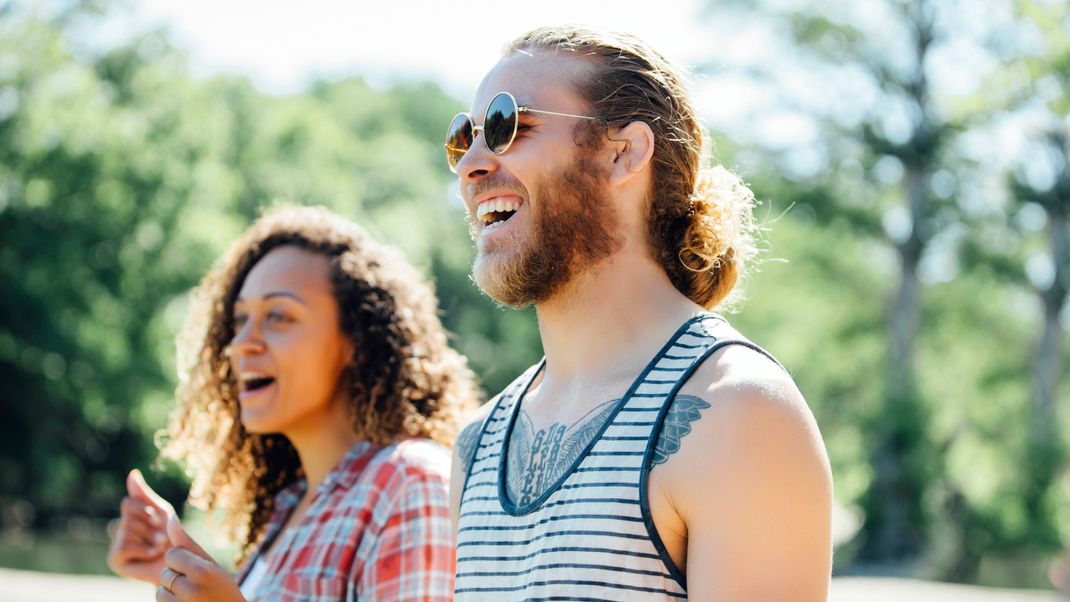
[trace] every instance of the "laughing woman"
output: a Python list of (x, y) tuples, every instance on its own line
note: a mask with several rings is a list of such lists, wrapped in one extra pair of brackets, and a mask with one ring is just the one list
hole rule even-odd
[(461, 415), (476, 404), (477, 388), (463, 358), (448, 346), (432, 291), (396, 251), (371, 239), (361, 228), (323, 209), (287, 208), (263, 217), (236, 243), (198, 287), (191, 318), (179, 340), (185, 368), (163, 455), (184, 462), (193, 478), (190, 501), (201, 508), (220, 511), (231, 536), (242, 544), (241, 567), (236, 581), (185, 533), (170, 506), (148, 488), (139, 472), (132, 470), (108, 561), (115, 573), (157, 584), (157, 601), (352, 600), (448, 600), (452, 596), (455, 553), (448, 506), (449, 446)]

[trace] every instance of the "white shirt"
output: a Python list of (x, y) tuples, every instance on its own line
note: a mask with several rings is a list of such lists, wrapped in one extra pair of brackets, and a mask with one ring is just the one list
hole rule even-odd
[(253, 565), (240, 586), (240, 590), (244, 598), (249, 601), (254, 600), (261, 581), (265, 575), (267, 570), (266, 564), (261, 557), (258, 556)]

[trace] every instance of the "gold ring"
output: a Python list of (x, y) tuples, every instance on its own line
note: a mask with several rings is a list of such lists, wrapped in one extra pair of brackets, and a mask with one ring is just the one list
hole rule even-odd
[(171, 575), (166, 586), (165, 587), (169, 592), (174, 593), (173, 588), (175, 581), (182, 575), (176, 571), (172, 569), (167, 569), (171, 571)]

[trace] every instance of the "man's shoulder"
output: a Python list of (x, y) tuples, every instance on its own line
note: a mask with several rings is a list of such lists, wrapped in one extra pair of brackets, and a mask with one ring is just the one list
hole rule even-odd
[(757, 397), (768, 400), (792, 401), (805, 403), (789, 372), (770, 354), (731, 328), (731, 336), (721, 338), (722, 344), (717, 346), (716, 350), (698, 366), (681, 389), (681, 394), (697, 396), (711, 402), (718, 400), (728, 403), (737, 403), (742, 400)]
[(542, 364), (537, 364), (530, 367), (495, 396), (478, 408), (468, 414), (462, 421), (463, 425), (454, 444), (454, 454), (467, 463), (483, 429), (486, 422), (495, 408), (502, 404), (511, 401), (511, 396), (515, 394), (538, 368)]
[(489, 415), (497, 404), (498, 400), (497, 396), (466, 416), (465, 422), (455, 442), (453, 451), (455, 456), (462, 462), (466, 470), (475, 447), (483, 430), (483, 426)]
[[(681, 394), (699, 398), (711, 405), (703, 422), (704, 430), (721, 431), (738, 431), (740, 426), (756, 419), (769, 418), (775, 415), (782, 417), (787, 423), (802, 428), (812, 423), (814, 417), (789, 372), (770, 356), (748, 343), (727, 345), (714, 352), (698, 369), (681, 389)], [(758, 432), (740, 434), (764, 438), (768, 435), (764, 430), (758, 428)]]
[[(802, 394), (787, 371), (765, 354), (743, 345), (731, 345), (718, 350), (690, 378), (677, 397), (692, 400), (688, 436), (680, 442), (678, 452), (668, 459), (663, 476), (673, 488), (680, 487), (695, 494), (681, 496), (674, 492), (674, 499), (693, 498), (696, 510), (711, 502), (711, 498), (730, 500), (729, 490), (742, 494), (756, 486), (772, 490), (789, 489), (800, 485), (799, 479), (808, 475), (817, 487), (823, 487), (828, 474), (828, 460), (815, 419)], [(695, 480), (692, 466), (709, 466), (709, 479)], [(806, 466), (792, 474), (782, 474), (784, 469)], [(785, 490), (777, 493), (790, 494)]]
[(466, 432), (478, 428), (486, 421), (490, 414), (500, 401), (501, 394), (495, 396), (482, 405), (469, 413), (463, 420), (463, 425), (459, 439)]

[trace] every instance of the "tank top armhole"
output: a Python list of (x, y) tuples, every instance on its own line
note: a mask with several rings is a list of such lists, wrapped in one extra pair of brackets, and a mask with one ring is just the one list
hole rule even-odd
[(479, 433), (473, 445), (469, 457), (466, 462), (465, 476), (459, 501), (463, 502), (464, 493), (467, 489), (469, 479), (479, 451), (489, 425), (493, 418), (504, 409), (507, 400), (512, 400), (510, 394), (515, 392), (516, 388), (527, 381), (530, 370), (540, 371), (545, 361), (543, 358), (509, 385), (500, 393), (491, 410), (483, 419), (479, 429)]
[(640, 471), (639, 494), (640, 510), (647, 533), (669, 575), (686, 591), (686, 565), (683, 569), (676, 567), (654, 523), (649, 502), (649, 484), (650, 462), (664, 426), (665, 419), (678, 392), (698, 368), (702, 366), (707, 359), (719, 350), (732, 345), (740, 345), (751, 349), (765, 356), (786, 372), (786, 368), (770, 354), (759, 346), (745, 339), (722, 339), (716, 341), (700, 354), (680, 377), (668, 395), (657, 416), (646, 446)]

